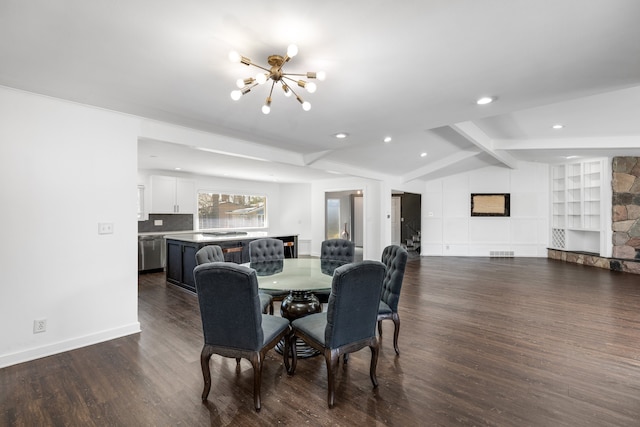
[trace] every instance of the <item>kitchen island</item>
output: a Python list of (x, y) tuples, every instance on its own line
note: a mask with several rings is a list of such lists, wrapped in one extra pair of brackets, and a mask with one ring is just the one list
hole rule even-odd
[(249, 243), (254, 240), (265, 238), (275, 238), (283, 241), (285, 248), (285, 258), (298, 258), (298, 235), (276, 235), (265, 232), (218, 231), (214, 232), (207, 232), (172, 234), (165, 235), (166, 245), (166, 281), (195, 292), (195, 282), (193, 276), (193, 270), (196, 266), (195, 253), (201, 248), (208, 245), (217, 245), (221, 247), (226, 261), (240, 264), (249, 262)]

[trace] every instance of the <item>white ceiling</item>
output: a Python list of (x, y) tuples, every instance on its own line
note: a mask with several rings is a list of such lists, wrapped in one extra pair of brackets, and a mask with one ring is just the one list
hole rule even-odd
[[(640, 155), (640, 0), (419, 0), (283, 1), (127, 0), (0, 0), (0, 85), (7, 86), (123, 112), (216, 134), (228, 143), (215, 154), (147, 138), (139, 143), (139, 167), (149, 169), (181, 169), (187, 172), (285, 182), (296, 182), (335, 176), (335, 172), (375, 178), (395, 177), (405, 181), (430, 179), (494, 164), (512, 167), (519, 161), (560, 162), (567, 156)], [(235, 50), (264, 66), (270, 54), (284, 54), (289, 43), (296, 43), (301, 51), (283, 69), (288, 72), (327, 71), (315, 94), (298, 91), (313, 107), (306, 113), (293, 98), (285, 98), (280, 89), (274, 93), (271, 114), (263, 115), (260, 110), (269, 87), (257, 87), (236, 103), (229, 96), (237, 78), (251, 76), (258, 71), (227, 60), (228, 51)], [(498, 97), (492, 105), (477, 106), (474, 99), (486, 95)], [(349, 139), (339, 141), (331, 136), (340, 131), (349, 132)], [(561, 122), (566, 126), (557, 132), (550, 127)], [(387, 134), (394, 139), (390, 144), (382, 141)]]

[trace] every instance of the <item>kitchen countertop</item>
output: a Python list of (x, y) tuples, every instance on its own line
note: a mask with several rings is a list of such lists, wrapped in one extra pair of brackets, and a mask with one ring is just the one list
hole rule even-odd
[(209, 232), (204, 231), (200, 232), (174, 233), (164, 234), (165, 239), (169, 239), (195, 243), (213, 242), (220, 241), (240, 240), (261, 238), (270, 237), (275, 237), (290, 236), (286, 234), (276, 234), (265, 232), (241, 232), (237, 234), (233, 232)]

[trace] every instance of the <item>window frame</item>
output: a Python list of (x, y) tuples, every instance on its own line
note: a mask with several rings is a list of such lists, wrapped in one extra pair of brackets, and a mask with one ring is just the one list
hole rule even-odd
[[(219, 230), (223, 231), (234, 230), (262, 230), (268, 228), (268, 197), (266, 194), (259, 192), (251, 193), (244, 191), (232, 191), (210, 190), (201, 189), (197, 191), (196, 224), (198, 230)], [(207, 219), (201, 217), (201, 202), (200, 197), (202, 194), (213, 195), (217, 195), (220, 197), (226, 196), (227, 200), (238, 198), (257, 198), (261, 199), (263, 214), (256, 214), (258, 218), (263, 217), (260, 221), (262, 225), (233, 224), (225, 227), (220, 223), (222, 218), (218, 218), (218, 226), (204, 227), (203, 221)], [(245, 209), (249, 208), (249, 205), (245, 205)]]

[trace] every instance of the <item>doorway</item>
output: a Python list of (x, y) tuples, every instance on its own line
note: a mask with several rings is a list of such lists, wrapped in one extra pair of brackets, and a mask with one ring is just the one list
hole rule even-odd
[(361, 259), (365, 239), (364, 230), (364, 195), (362, 190), (344, 190), (346, 191), (325, 192), (325, 239), (334, 239), (339, 238), (349, 240), (354, 242), (356, 247), (356, 260)]
[(396, 191), (392, 191), (391, 216), (391, 236), (392, 244), (398, 244), (404, 247), (411, 253), (420, 254), (422, 236), (421, 235), (421, 195), (419, 194)]

